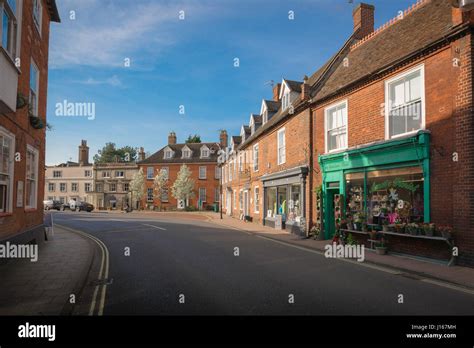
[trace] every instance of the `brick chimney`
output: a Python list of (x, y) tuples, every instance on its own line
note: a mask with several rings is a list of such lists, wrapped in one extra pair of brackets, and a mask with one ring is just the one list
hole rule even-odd
[(140, 147), (138, 154), (138, 160), (141, 161), (145, 160), (145, 152), (143, 147)]
[(226, 130), (221, 130), (220, 135), (220, 145), (223, 149), (227, 147), (228, 145), (228, 135)]
[(303, 80), (303, 84), (301, 86), (301, 100), (306, 100), (310, 99), (310, 86), (308, 80), (308, 76), (305, 75)]
[(279, 95), (281, 87), (281, 83), (277, 83), (273, 88), (273, 100), (277, 102), (279, 101)]
[(87, 145), (87, 141), (85, 140), (81, 140), (81, 145), (79, 146), (79, 150), (78, 161), (80, 165), (88, 165), (89, 163), (89, 148)]
[(452, 13), (452, 17), (453, 27), (458, 25), (469, 22), (470, 24), (474, 23), (474, 2), (468, 5), (467, 3), (462, 0), (453, 0)]
[(168, 138), (168, 145), (176, 145), (177, 143), (177, 137), (175, 132), (170, 132)]
[(365, 37), (374, 31), (374, 18), (375, 6), (363, 3), (360, 3), (353, 11), (354, 37), (357, 39), (361, 39)]

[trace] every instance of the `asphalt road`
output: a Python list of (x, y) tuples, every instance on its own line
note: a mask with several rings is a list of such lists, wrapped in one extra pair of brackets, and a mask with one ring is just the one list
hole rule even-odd
[[(474, 295), (407, 277), (335, 259), (327, 259), (321, 254), (282, 244), (232, 229), (225, 229), (208, 222), (164, 219), (152, 217), (141, 219), (127, 214), (76, 213), (62, 212), (54, 214), (54, 222), (85, 232), (100, 239), (107, 247), (110, 257), (109, 280), (105, 300), (104, 315), (470, 315), (474, 314)], [(239, 248), (239, 256), (235, 256), (235, 247)], [(399, 303), (399, 295), (403, 295), (403, 303)], [(125, 255), (129, 247), (130, 255)], [(295, 303), (289, 303), (292, 297)]]

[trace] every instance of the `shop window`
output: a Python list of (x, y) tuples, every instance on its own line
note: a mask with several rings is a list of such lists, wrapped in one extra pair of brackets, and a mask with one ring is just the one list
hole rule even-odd
[(297, 221), (302, 216), (301, 207), (301, 185), (297, 184), (291, 186), (291, 192), (290, 196), (291, 198), (288, 205), (288, 220), (291, 221)]
[(364, 193), (365, 173), (352, 173), (346, 175), (346, 215), (351, 216), (353, 221), (363, 220), (365, 223), (364, 202)]
[(277, 188), (275, 187), (271, 187), (266, 190), (266, 195), (265, 195), (267, 211), (267, 217), (274, 217), (277, 213)]
[(423, 222), (424, 218), (424, 209), (423, 174), (421, 166), (405, 168), (367, 172), (367, 181), (368, 197), (367, 206), (369, 223), (380, 224), (384, 219), (388, 219), (390, 224), (398, 222), (408, 223), (415, 222)]
[(386, 131), (386, 137), (390, 138), (418, 131), (424, 127), (424, 69), (421, 67), (414, 71), (410, 71), (387, 82), (386, 85), (386, 114), (388, 118), (386, 124), (388, 128)]
[(288, 213), (287, 207), (288, 209), (287, 202), (287, 187), (285, 186), (280, 186), (282, 187), (278, 187), (278, 209), (277, 213), (282, 216), (282, 220), (286, 222), (287, 211)]

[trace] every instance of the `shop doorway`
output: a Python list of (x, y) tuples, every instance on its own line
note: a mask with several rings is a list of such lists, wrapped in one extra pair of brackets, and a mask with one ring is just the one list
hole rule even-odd
[(340, 191), (338, 187), (328, 187), (326, 190), (326, 203), (325, 226), (325, 236), (328, 240), (333, 237), (336, 231), (336, 214), (340, 214), (339, 207), (336, 202), (340, 194)]

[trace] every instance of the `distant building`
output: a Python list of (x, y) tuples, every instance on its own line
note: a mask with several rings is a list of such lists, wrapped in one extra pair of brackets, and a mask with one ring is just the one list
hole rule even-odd
[[(159, 207), (166, 210), (178, 208), (178, 203), (184, 203), (188, 206), (205, 209), (208, 205), (218, 204), (220, 196), (219, 186), (220, 170), (217, 164), (220, 149), (227, 147), (227, 132), (221, 131), (220, 138), (220, 142), (212, 143), (177, 143), (177, 138), (175, 133), (171, 132), (168, 137), (168, 144), (164, 147), (146, 159), (138, 162), (139, 167), (142, 169), (146, 180), (146, 196), (143, 202), (148, 209), (153, 209)], [(191, 176), (194, 181), (194, 195), (185, 202), (179, 202), (171, 195), (171, 188), (177, 177), (178, 172), (184, 164), (191, 170)], [(161, 199), (157, 198), (154, 192), (154, 179), (161, 170), (165, 170), (168, 174), (169, 179), (168, 184), (169, 190), (162, 195)]]

